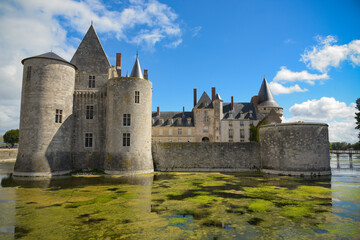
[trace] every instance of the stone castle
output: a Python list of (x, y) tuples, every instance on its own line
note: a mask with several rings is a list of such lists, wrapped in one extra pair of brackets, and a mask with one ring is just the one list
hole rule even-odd
[[(256, 143), (249, 143), (250, 133), (250, 126), (257, 126), (266, 121), (267, 127), (281, 123), (282, 109), (275, 101), (265, 78), (262, 83), (259, 94), (246, 103), (236, 103), (231, 96), (231, 102), (225, 103), (212, 87), (211, 99), (205, 91), (197, 101), (197, 90), (194, 88), (194, 108), (189, 112), (161, 112), (158, 106), (156, 112), (152, 112), (152, 84), (148, 79), (148, 70), (141, 70), (138, 54), (131, 73), (123, 78), (121, 68), (121, 54), (116, 54), (116, 66), (111, 66), (92, 24), (70, 62), (51, 52), (21, 60), (24, 66), (23, 75), (20, 123), (20, 133), (19, 150), (14, 170), (14, 176), (47, 176), (67, 174), (74, 170), (84, 170), (101, 169), (110, 174), (137, 174), (153, 172), (154, 168), (171, 170), (181, 163), (181, 159), (172, 165), (165, 167), (164, 159), (176, 152), (172, 147), (179, 143), (197, 142), (198, 149), (208, 146), (199, 142), (220, 143), (212, 151), (218, 151), (226, 145), (227, 150), (245, 146), (246, 150), (231, 157), (234, 165), (239, 165), (236, 159), (238, 155), (249, 156), (255, 160), (242, 166), (235, 168), (263, 167), (256, 160), (262, 158), (260, 145)], [(312, 167), (310, 171), (328, 172), (325, 158), (319, 166)], [(319, 124), (316, 128), (322, 128), (319, 133), (322, 137), (321, 147), (327, 135), (327, 126)], [(196, 155), (196, 149), (182, 147), (185, 154)], [(176, 168), (197, 170), (183, 162), (183, 167)], [(223, 164), (219, 161), (213, 169), (222, 169)], [(203, 169), (199, 162), (193, 166)], [(299, 125), (290, 131), (299, 131)], [(226, 166), (230, 171), (236, 167)], [(162, 152), (168, 155), (159, 158)], [(204, 162), (204, 168), (210, 167)], [(277, 145), (270, 148), (275, 150)], [(281, 142), (281, 135), (277, 141)], [(269, 141), (267, 134), (265, 140)]]

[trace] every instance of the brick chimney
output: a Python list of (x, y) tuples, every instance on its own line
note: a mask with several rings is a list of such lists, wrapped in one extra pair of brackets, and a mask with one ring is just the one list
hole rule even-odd
[(148, 69), (144, 69), (144, 79), (148, 80)]
[(157, 110), (157, 116), (161, 115), (160, 114), (160, 107), (158, 105)]
[(116, 70), (118, 74), (118, 75), (120, 78), (122, 73), (121, 66), (121, 53), (117, 53), (116, 56)]
[(197, 90), (198, 89), (194, 88), (194, 108), (196, 106), (197, 102)]
[(233, 96), (231, 96), (231, 109), (232, 111), (234, 107)]
[(185, 107), (183, 105), (183, 117), (185, 114)]
[(121, 53), (117, 53), (116, 56), (116, 69), (121, 69)]
[(214, 87), (212, 87), (212, 102), (215, 98), (216, 93), (214, 92), (216, 92), (216, 88)]

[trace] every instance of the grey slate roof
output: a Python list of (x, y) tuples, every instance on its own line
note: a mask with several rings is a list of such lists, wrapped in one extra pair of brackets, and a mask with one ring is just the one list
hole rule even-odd
[[(231, 103), (223, 103), (223, 112), (224, 116), (223, 119), (239, 119), (254, 120), (258, 120), (263, 118), (262, 114), (257, 113), (253, 104), (254, 103), (235, 103), (234, 101), (234, 108), (235, 109), (231, 110)], [(252, 113), (249, 112), (252, 111)]]
[(222, 102), (222, 100), (219, 94), (217, 93), (216, 92), (215, 99), (216, 100), (221, 100)]
[(75, 65), (67, 61), (61, 57), (56, 54), (52, 52), (49, 52), (39, 55), (23, 59), (21, 62), (23, 64), (25, 63), (23, 62), (29, 59), (35, 58), (39, 58), (52, 59), (64, 62), (69, 64), (75, 67), (76, 67)]
[(99, 74), (107, 74), (110, 64), (107, 57), (94, 28), (93, 25), (91, 25), (71, 60), (72, 64), (76, 65), (81, 73), (86, 72), (84, 73)]
[(265, 107), (280, 107), (276, 102), (272, 94), (265, 77), (264, 78), (261, 87), (258, 94), (258, 106)]
[(212, 102), (210, 98), (205, 91), (204, 91), (202, 95), (197, 103), (194, 108), (212, 108)]
[[(182, 112), (178, 112), (164, 111), (160, 112), (160, 116), (159, 114), (158, 116), (156, 111), (154, 112), (152, 112), (152, 117), (154, 120), (154, 122), (152, 126), (175, 126), (173, 127), (180, 126), (194, 126), (193, 119), (193, 113), (188, 111)], [(188, 125), (187, 118), (191, 118), (191, 123), (189, 124)], [(171, 118), (173, 119), (173, 123), (172, 124), (169, 122), (169, 118)], [(163, 119), (163, 123), (161, 125), (159, 119), (161, 118)], [(179, 123), (178, 118), (182, 118), (181, 119)]]
[(144, 79), (140, 65), (138, 57), (138, 53), (137, 53), (135, 62), (131, 73), (130, 76), (131, 77), (139, 78)]

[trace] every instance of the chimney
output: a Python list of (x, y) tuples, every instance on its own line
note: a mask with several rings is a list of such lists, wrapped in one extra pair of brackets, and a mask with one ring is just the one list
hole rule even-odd
[(233, 96), (231, 96), (231, 109), (232, 111), (234, 107)]
[(144, 77), (147, 81), (148, 79), (148, 69), (144, 69)]
[(183, 105), (183, 116), (185, 113), (185, 107)]
[(161, 115), (160, 114), (160, 109), (158, 105), (157, 110), (157, 116)]
[(121, 53), (117, 53), (116, 56), (116, 69), (121, 69)]
[(117, 53), (116, 56), (116, 68), (115, 68), (117, 72), (119, 78), (120, 76), (121, 78), (122, 73), (121, 66), (121, 53)]
[(216, 93), (216, 88), (214, 87), (212, 87), (212, 102), (215, 98), (215, 94), (216, 96), (215, 91)]
[(194, 108), (196, 106), (197, 102), (197, 90), (198, 89), (194, 88)]

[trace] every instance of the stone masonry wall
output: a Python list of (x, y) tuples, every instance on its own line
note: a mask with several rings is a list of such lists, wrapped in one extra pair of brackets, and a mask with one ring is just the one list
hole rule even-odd
[(232, 172), (256, 169), (260, 167), (260, 145), (254, 142), (248, 143), (221, 143), (211, 142), (203, 143), (152, 143), (152, 152), (155, 171), (223, 171)]
[(5, 160), (15, 160), (18, 152), (18, 149), (0, 149), (0, 161)]
[(263, 172), (278, 174), (313, 175), (326, 175), (330, 174), (330, 159), (329, 152), (328, 129), (328, 125), (320, 123), (287, 123), (283, 124), (271, 124), (260, 127), (260, 133), (261, 167)]

